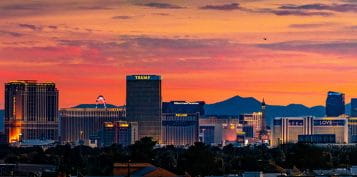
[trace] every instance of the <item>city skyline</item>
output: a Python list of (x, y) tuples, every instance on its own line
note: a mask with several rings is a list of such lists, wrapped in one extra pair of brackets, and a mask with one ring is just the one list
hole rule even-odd
[[(0, 2), (1, 15), (0, 24), (0, 84), (15, 80), (26, 79), (55, 82), (60, 92), (60, 107), (70, 107), (82, 103), (95, 103), (96, 96), (104, 95), (109, 103), (120, 105), (125, 104), (125, 76), (132, 74), (157, 74), (162, 76), (163, 101), (178, 100), (201, 100), (212, 103), (237, 95), (259, 99), (266, 98), (268, 104), (281, 105), (292, 103), (299, 103), (309, 106), (324, 105), (327, 91), (338, 91), (346, 94), (346, 102), (357, 95), (357, 80), (353, 76), (357, 74), (355, 59), (357, 55), (357, 24), (356, 20), (357, 2), (347, 0), (295, 1), (257, 1), (200, 0), (192, 2), (172, 1), (132, 1), (110, 0), (105, 3), (96, 0), (78, 1), (65, 0), (58, 2), (43, 0), (32, 2), (4, 0)], [(4, 107), (4, 95), (0, 94), (0, 108)], [(3, 85), (0, 92), (4, 92)]]

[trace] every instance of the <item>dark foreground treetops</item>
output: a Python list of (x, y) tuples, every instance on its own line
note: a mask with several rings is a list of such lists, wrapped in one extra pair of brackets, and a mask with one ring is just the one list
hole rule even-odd
[(58, 166), (59, 173), (64, 174), (75, 174), (78, 170), (81, 174), (88, 175), (111, 175), (113, 171), (113, 163), (118, 162), (147, 162), (168, 170), (178, 174), (188, 174), (192, 176), (197, 176), (231, 174), (236, 174), (245, 171), (285, 172), (285, 169), (298, 169), (301, 171), (316, 169), (325, 169), (357, 165), (357, 146), (328, 146), (322, 147), (304, 144), (287, 144), (274, 148), (270, 148), (263, 146), (234, 147), (230, 145), (220, 148), (199, 143), (187, 148), (177, 148), (173, 146), (168, 146), (160, 148), (154, 148), (156, 143), (149, 138), (144, 138), (134, 144), (124, 148), (120, 145), (113, 145), (109, 147), (101, 148), (92, 148), (85, 146), (80, 146), (72, 147), (69, 145), (59, 145), (55, 147), (44, 150), (38, 147), (28, 148), (20, 148), (5, 146), (0, 147), (0, 158), (6, 163), (21, 163), (52, 164)]

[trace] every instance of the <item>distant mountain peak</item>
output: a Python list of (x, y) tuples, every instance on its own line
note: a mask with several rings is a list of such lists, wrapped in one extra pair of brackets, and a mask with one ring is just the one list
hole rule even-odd
[[(248, 113), (257, 112), (261, 111), (261, 102), (256, 99), (257, 98), (251, 97), (242, 97), (237, 95), (222, 101), (212, 104), (206, 104), (205, 109), (206, 115), (228, 115), (233, 116), (231, 115), (237, 116), (241, 114)], [(303, 116), (310, 115), (318, 117), (324, 116), (325, 112), (325, 107), (321, 106), (315, 106), (310, 108), (302, 104), (293, 103), (285, 106), (281, 105), (267, 105), (266, 114), (266, 118), (268, 126), (274, 117), (297, 116)]]

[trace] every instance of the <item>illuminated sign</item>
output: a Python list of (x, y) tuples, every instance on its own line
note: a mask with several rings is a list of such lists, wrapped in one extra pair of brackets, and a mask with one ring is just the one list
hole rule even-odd
[(119, 127), (129, 127), (129, 124), (127, 123), (121, 123), (120, 122)]
[(113, 123), (107, 122), (103, 124), (105, 125), (104, 126), (108, 128), (110, 128), (114, 127)]
[(146, 75), (138, 75), (134, 76), (136, 80), (150, 80), (150, 76)]
[(346, 122), (345, 120), (314, 120), (313, 124), (315, 125), (313, 126), (344, 126)]
[(127, 80), (161, 80), (161, 77), (157, 75), (129, 75), (128, 77), (127, 75)]
[(303, 126), (303, 120), (288, 120), (289, 127), (290, 126)]
[(174, 115), (177, 117), (187, 117), (189, 115), (187, 114), (178, 113)]

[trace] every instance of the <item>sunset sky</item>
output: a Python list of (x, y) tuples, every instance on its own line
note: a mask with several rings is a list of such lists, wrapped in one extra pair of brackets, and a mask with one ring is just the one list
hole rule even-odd
[(121, 105), (125, 103), (125, 76), (129, 74), (158, 74), (163, 76), (163, 100), (203, 100), (210, 104), (236, 95), (254, 97), (260, 100), (264, 97), (268, 104), (279, 104), (300, 103), (310, 106), (324, 104), (327, 91), (338, 91), (346, 93), (346, 103), (352, 97), (357, 97), (357, 0), (239, 0), (179, 0), (166, 1), (154, 0), (63, 0), (59, 1), (49, 0), (0, 0), (0, 67), (1, 97), (0, 108), (3, 107), (4, 82), (29, 79), (55, 82), (60, 91), (60, 107), (68, 107), (83, 103), (95, 103), (95, 98), (99, 95), (104, 95), (109, 103)]

